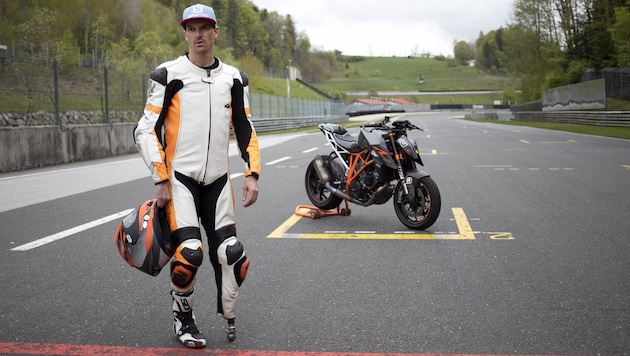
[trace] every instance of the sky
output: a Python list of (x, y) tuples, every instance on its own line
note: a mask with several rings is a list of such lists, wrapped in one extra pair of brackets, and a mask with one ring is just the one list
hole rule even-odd
[(277, 12), (282, 15), (291, 15), (298, 32), (304, 32), (309, 39), (313, 49), (325, 51), (339, 50), (346, 55), (375, 56), (404, 56), (427, 53), (435, 55), (453, 56), (454, 41), (474, 42), (479, 36), (480, 32), (487, 33), (510, 23), (514, 0), (353, 0), (250, 0), (259, 8)]

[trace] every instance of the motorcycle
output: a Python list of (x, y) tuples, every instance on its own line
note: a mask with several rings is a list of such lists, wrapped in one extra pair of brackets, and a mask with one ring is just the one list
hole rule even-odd
[[(407, 136), (407, 130), (423, 130), (404, 119), (396, 120), (389, 124), (390, 117), (386, 116), (382, 122), (373, 122), (361, 126), (357, 141), (342, 125), (324, 123), (317, 125), (334, 151), (324, 157), (317, 155), (310, 163), (305, 174), (305, 187), (309, 200), (318, 208), (325, 211), (340, 210), (342, 215), (350, 215), (347, 201), (366, 207), (374, 204), (384, 204), (393, 196), (394, 209), (398, 218), (406, 227), (416, 230), (423, 230), (432, 226), (438, 217), (441, 207), (441, 199), (438, 187), (428, 173), (418, 169), (416, 163), (423, 166), (416, 141)], [(339, 209), (340, 203), (345, 200), (347, 209)]]

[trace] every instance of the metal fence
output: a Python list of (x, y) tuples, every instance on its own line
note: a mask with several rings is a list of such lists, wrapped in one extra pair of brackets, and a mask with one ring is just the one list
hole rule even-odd
[(0, 68), (0, 113), (17, 113), (54, 112), (58, 111), (101, 112), (103, 122), (106, 122), (107, 111), (140, 111), (144, 105), (146, 95), (148, 76), (144, 74), (139, 74), (121, 71), (108, 70), (104, 68), (86, 68), (67, 70), (60, 69), (54, 64), (48, 66), (25, 63), (13, 63), (10, 68)]
[(250, 103), (253, 118), (281, 118), (318, 117), (331, 116), (344, 114), (345, 103), (327, 100), (317, 100), (297, 98), (291, 98), (258, 93), (250, 95)]
[[(148, 85), (148, 75), (103, 68), (81, 68), (81, 70), (60, 70), (56, 65), (48, 66), (18, 63), (9, 68), (0, 66), (0, 113), (21, 113), (25, 117), (32, 117), (34, 113), (54, 113), (57, 118), (53, 123), (58, 125), (66, 112), (82, 112), (89, 113), (89, 123), (105, 122), (103, 123), (127, 121), (121, 117), (112, 118), (112, 113), (129, 112), (141, 112), (145, 102)], [(276, 96), (259, 93), (251, 93), (250, 102), (254, 118), (292, 118), (342, 115), (345, 106), (342, 102), (327, 100), (317, 100)], [(99, 113), (100, 118), (95, 117), (94, 113)], [(130, 120), (138, 120), (134, 115)]]
[(606, 93), (607, 97), (614, 98), (620, 100), (630, 100), (630, 68), (618, 68), (608, 67), (610, 68), (605, 68), (601, 71), (601, 75), (605, 80)]

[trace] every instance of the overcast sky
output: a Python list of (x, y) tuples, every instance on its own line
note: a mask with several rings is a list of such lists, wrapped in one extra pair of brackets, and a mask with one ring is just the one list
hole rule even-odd
[(306, 33), (311, 43), (312, 48), (327, 51), (338, 50), (347, 55), (378, 56), (406, 56), (413, 53), (427, 53), (453, 56), (453, 44), (455, 40), (470, 42), (478, 38), (480, 32), (487, 33), (509, 23), (511, 18), (514, 0), (354, 0), (251, 0), (256, 6), (285, 15), (291, 15), (298, 31)]

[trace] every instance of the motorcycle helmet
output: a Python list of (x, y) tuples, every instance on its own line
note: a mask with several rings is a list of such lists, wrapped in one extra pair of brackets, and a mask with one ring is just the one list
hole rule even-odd
[(174, 252), (174, 248), (170, 238), (170, 231), (163, 210), (158, 208), (156, 198), (143, 203), (122, 219), (117, 228), (115, 235), (115, 241), (118, 252), (123, 259), (131, 266), (136, 268), (143, 272), (153, 276), (157, 276), (163, 267), (168, 263)]

